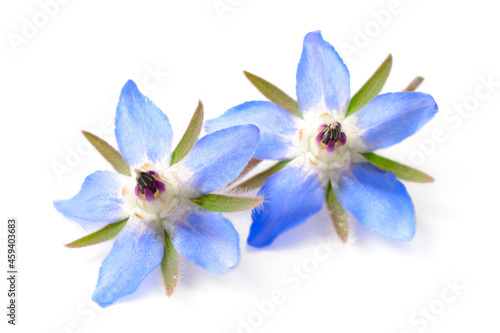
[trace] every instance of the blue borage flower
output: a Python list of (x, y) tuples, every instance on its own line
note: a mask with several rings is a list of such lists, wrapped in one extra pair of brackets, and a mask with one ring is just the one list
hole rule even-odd
[(190, 200), (221, 189), (238, 176), (254, 153), (260, 137), (259, 130), (253, 125), (237, 126), (212, 133), (198, 140), (187, 155), (176, 164), (171, 165), (172, 128), (166, 115), (140, 92), (134, 82), (128, 81), (123, 88), (119, 100), (115, 122), (115, 133), (119, 149), (130, 169), (123, 172), (133, 177), (108, 171), (97, 171), (86, 178), (79, 193), (69, 200), (54, 201), (55, 208), (65, 216), (82, 221), (100, 223), (113, 223), (129, 218), (115, 240), (111, 251), (100, 268), (97, 286), (92, 299), (102, 306), (110, 305), (119, 298), (135, 291), (143, 279), (164, 260), (164, 250), (170, 241), (174, 248), (195, 264), (217, 274), (225, 274), (234, 268), (239, 261), (239, 237), (231, 223), (220, 214), (202, 209)]
[[(337, 210), (337, 217), (342, 219), (346, 210), (363, 225), (382, 234), (404, 241), (412, 240), (415, 232), (415, 215), (412, 201), (403, 184), (390, 172), (379, 169), (367, 160), (367, 152), (393, 145), (413, 134), (436, 114), (437, 106), (431, 95), (415, 92), (386, 93), (373, 98), (355, 113), (348, 115), (347, 111), (350, 104), (350, 76), (347, 68), (333, 47), (323, 39), (320, 32), (311, 32), (305, 37), (300, 61), (298, 65), (296, 90), (298, 105), (295, 110), (288, 96), (280, 91), (270, 98), (276, 102), (258, 101), (244, 103), (229, 110), (220, 117), (206, 122), (205, 129), (209, 133), (226, 127), (251, 123), (259, 127), (262, 137), (254, 158), (290, 161), (283, 169), (269, 177), (259, 191), (267, 199), (261, 208), (254, 211), (248, 243), (259, 248), (268, 245), (281, 233), (302, 223), (322, 208), (328, 189), (330, 210)], [(253, 83), (268, 97), (278, 89), (268, 83), (265, 90), (259, 88), (264, 80), (246, 73)]]

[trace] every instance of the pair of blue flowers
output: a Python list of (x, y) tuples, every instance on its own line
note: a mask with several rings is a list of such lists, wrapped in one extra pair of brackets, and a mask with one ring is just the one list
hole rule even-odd
[[(71, 199), (54, 202), (55, 208), (65, 216), (80, 221), (103, 224), (103, 229), (67, 245), (77, 247), (94, 244), (116, 237), (111, 252), (102, 264), (93, 300), (102, 306), (110, 305), (121, 297), (134, 292), (145, 277), (160, 265), (168, 295), (172, 293), (178, 280), (177, 251), (192, 262), (214, 273), (225, 274), (234, 268), (239, 260), (239, 237), (231, 223), (221, 213), (255, 207), (248, 243), (257, 247), (267, 246), (280, 234), (319, 212), (326, 200), (328, 209), (340, 238), (346, 242), (350, 220), (356, 220), (368, 228), (397, 239), (409, 241), (415, 234), (415, 216), (413, 204), (404, 186), (396, 177), (407, 180), (428, 181), (425, 174), (375, 155), (371, 151), (396, 144), (414, 133), (433, 117), (438, 108), (430, 95), (413, 92), (390, 93), (377, 96), (386, 80), (390, 63), (386, 61), (360, 91), (351, 100), (349, 72), (334, 48), (322, 39), (320, 32), (312, 32), (305, 37), (302, 55), (297, 70), (297, 102), (259, 77), (246, 73), (248, 78), (272, 101), (247, 102), (231, 109), (221, 116), (205, 123), (206, 136), (197, 141), (203, 121), (203, 108), (200, 104), (186, 132), (177, 147), (172, 151), (172, 128), (166, 115), (140, 92), (133, 81), (127, 82), (121, 92), (115, 120), (115, 133), (119, 152), (93, 134), (83, 132), (90, 141), (113, 166), (117, 172), (97, 171), (86, 178), (79, 193)], [(223, 189), (238, 177), (252, 157), (280, 161), (276, 166), (260, 174), (256, 181), (245, 182), (240, 188), (254, 188), (262, 185), (257, 198), (236, 197), (213, 193)]]

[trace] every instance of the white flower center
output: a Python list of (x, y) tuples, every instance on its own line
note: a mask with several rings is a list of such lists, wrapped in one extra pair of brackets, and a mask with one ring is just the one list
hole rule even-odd
[(342, 168), (349, 163), (351, 156), (351, 142), (356, 136), (355, 128), (348, 119), (335, 119), (331, 113), (324, 113), (312, 121), (309, 121), (305, 127), (299, 131), (299, 137), (305, 160), (320, 170), (328, 171)]
[(174, 180), (166, 177), (162, 173), (155, 169), (152, 165), (148, 163), (135, 170), (136, 175), (132, 179), (124, 188), (122, 192), (125, 199), (134, 208), (132, 213), (142, 220), (147, 221), (161, 220), (169, 216), (175, 209), (178, 205), (179, 201), (177, 197), (178, 191)]

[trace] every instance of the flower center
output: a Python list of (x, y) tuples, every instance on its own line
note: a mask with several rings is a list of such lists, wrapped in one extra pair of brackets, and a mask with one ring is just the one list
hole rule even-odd
[(345, 145), (347, 138), (345, 133), (341, 129), (341, 124), (338, 122), (334, 122), (329, 125), (325, 124), (319, 125), (321, 126), (317, 129), (321, 131), (317, 135), (315, 139), (317, 144), (320, 144), (320, 142), (326, 146), (326, 152), (334, 152), (336, 143), (339, 142), (341, 146)]
[(135, 195), (137, 198), (137, 204), (144, 210), (150, 213), (159, 213), (169, 210), (174, 197), (174, 192), (172, 186), (167, 182), (162, 179), (158, 172), (151, 170), (141, 171), (143, 170), (136, 169), (136, 184), (134, 189)]
[(325, 113), (310, 125), (307, 140), (308, 159), (310, 163), (321, 169), (330, 170), (336, 169), (344, 166), (350, 159), (350, 153), (346, 144), (348, 139), (346, 133), (350, 133), (349, 128), (346, 132), (340, 122), (334, 120), (331, 114)]
[(136, 179), (137, 183), (135, 189), (135, 193), (138, 198), (151, 202), (160, 196), (161, 192), (165, 191), (165, 184), (157, 179), (160, 179), (159, 175), (156, 171), (150, 170), (146, 172), (136, 169), (135, 171), (137, 175)]
[(331, 171), (343, 168), (347, 165), (353, 156), (352, 152), (357, 150), (357, 129), (355, 125), (355, 119), (352, 117), (336, 119), (333, 114), (329, 112), (325, 112), (316, 118), (306, 120), (305, 126), (300, 129), (298, 134), (302, 155), (304, 162), (313, 165), (316, 169), (324, 171), (330, 174)]

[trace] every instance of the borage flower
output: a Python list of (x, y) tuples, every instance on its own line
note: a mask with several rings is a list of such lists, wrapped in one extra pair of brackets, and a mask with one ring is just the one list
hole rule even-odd
[(281, 233), (304, 222), (307, 218), (320, 211), (326, 199), (335, 228), (341, 239), (346, 242), (348, 234), (348, 218), (353, 217), (366, 227), (382, 234), (406, 241), (412, 240), (415, 232), (415, 216), (413, 204), (403, 184), (397, 180), (395, 174), (402, 179), (417, 181), (432, 181), (430, 177), (416, 170), (381, 157), (370, 152), (396, 144), (414, 133), (437, 113), (437, 106), (431, 95), (415, 92), (389, 93), (377, 96), (386, 80), (391, 67), (392, 59), (391, 55), (351, 100), (349, 70), (332, 46), (323, 40), (319, 31), (306, 34), (301, 58), (298, 65), (296, 91), (298, 103), (274, 86), (261, 78), (246, 72), (246, 77), (272, 102), (262, 101), (248, 102), (232, 108), (218, 118), (206, 122), (206, 131), (210, 132), (231, 126), (251, 123), (258, 126), (262, 137), (254, 157), (283, 161), (239, 187), (249, 188), (261, 186), (263, 179), (272, 174), (262, 185), (260, 192), (266, 200), (262, 207), (254, 211), (253, 222), (248, 239), (250, 245), (260, 247), (268, 245)]
[(65, 216), (85, 222), (112, 223), (99, 231), (69, 244), (68, 247), (79, 247), (97, 243), (117, 235), (111, 251), (100, 268), (97, 286), (92, 299), (102, 306), (110, 305), (119, 298), (135, 291), (143, 279), (160, 264), (169, 296), (173, 291), (177, 281), (177, 250), (192, 262), (214, 273), (225, 274), (234, 268), (239, 261), (239, 236), (230, 222), (219, 213), (251, 208), (261, 203), (261, 198), (250, 198), (223, 196), (209, 193), (220, 190), (238, 176), (254, 153), (260, 137), (259, 130), (253, 125), (238, 126), (215, 132), (197, 140), (203, 121), (203, 109), (200, 103), (187, 130), (176, 149), (171, 154), (172, 129), (167, 116), (140, 92), (134, 82), (128, 81), (122, 89), (115, 120), (115, 134), (121, 155), (104, 141), (89, 133), (83, 133), (119, 173), (98, 170), (86, 178), (79, 193), (70, 200), (54, 201), (55, 208)]

